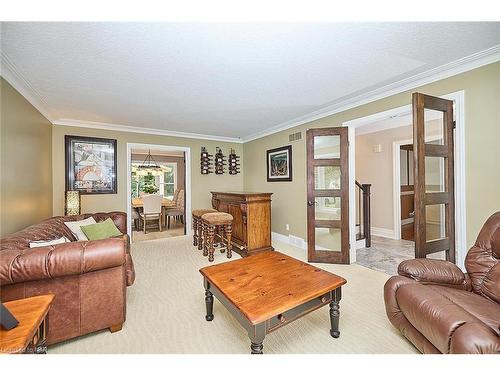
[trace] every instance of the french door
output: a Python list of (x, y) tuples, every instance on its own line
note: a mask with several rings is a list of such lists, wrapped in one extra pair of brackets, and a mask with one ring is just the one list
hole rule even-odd
[(332, 128), (309, 129), (306, 136), (307, 152), (307, 225), (308, 261), (313, 262), (349, 264), (349, 188), (348, 165), (348, 127), (337, 127)]
[(429, 254), (445, 251), (446, 259), (455, 263), (455, 214), (454, 181), (453, 101), (418, 93), (414, 93), (412, 98), (413, 110), (414, 201), (415, 207), (415, 258), (424, 258)]

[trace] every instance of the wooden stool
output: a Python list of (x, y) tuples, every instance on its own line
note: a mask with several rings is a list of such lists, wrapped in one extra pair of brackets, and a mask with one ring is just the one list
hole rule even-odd
[[(231, 244), (233, 216), (227, 213), (221, 212), (217, 212), (215, 213), (207, 213), (202, 216), (203, 234), (203, 255), (208, 255), (209, 262), (213, 262), (215, 249), (214, 246), (214, 242), (215, 232), (217, 231), (222, 244), (226, 241), (227, 254), (227, 258), (232, 258), (232, 244)], [(223, 253), (225, 249), (221, 246), (221, 253)]]
[(219, 211), (212, 209), (196, 209), (192, 211), (192, 216), (193, 238), (193, 246), (198, 246), (198, 250), (203, 250), (202, 237), (203, 232), (202, 227), (202, 222), (201, 218), (204, 214), (209, 213), (215, 213)]

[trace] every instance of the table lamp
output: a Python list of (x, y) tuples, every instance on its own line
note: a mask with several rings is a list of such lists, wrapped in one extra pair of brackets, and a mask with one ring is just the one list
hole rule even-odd
[(81, 211), (81, 203), (80, 192), (75, 190), (65, 191), (65, 215), (80, 215)]

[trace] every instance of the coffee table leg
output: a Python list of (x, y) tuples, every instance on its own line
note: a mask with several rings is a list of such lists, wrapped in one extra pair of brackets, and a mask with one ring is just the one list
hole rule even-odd
[(206, 319), (207, 321), (211, 321), (214, 319), (213, 310), (213, 295), (208, 288), (205, 292), (206, 312)]
[(251, 354), (263, 354), (263, 343), (253, 343), (252, 341), (251, 346)]
[(335, 338), (338, 338), (340, 335), (339, 327), (340, 309), (339, 303), (341, 298), (341, 289), (340, 287), (332, 292), (333, 296), (333, 300), (330, 304), (330, 320), (331, 324), (330, 335)]
[(248, 333), (251, 343), (251, 354), (263, 354), (263, 343), (266, 333), (266, 326), (265, 322), (248, 328)]

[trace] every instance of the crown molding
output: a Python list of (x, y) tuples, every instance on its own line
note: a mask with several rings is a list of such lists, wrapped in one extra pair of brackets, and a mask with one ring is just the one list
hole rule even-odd
[(242, 138), (244, 144), (245, 143), (316, 120), (360, 106), (381, 99), (453, 76), (496, 62), (500, 60), (500, 44), (490, 48), (418, 74), (413, 76), (390, 84), (357, 96), (329, 105), (318, 110), (272, 127), (265, 130)]
[(197, 139), (226, 142), (237, 143), (244, 143), (239, 137), (227, 137), (193, 133), (172, 131), (152, 128), (148, 128), (124, 125), (120, 124), (107, 123), (87, 121), (83, 121), (71, 119), (61, 119), (53, 121), (53, 125), (58, 126), (66, 126), (115, 131), (147, 134), (164, 136)]
[(131, 126), (119, 124), (85, 121), (70, 119), (55, 119), (44, 99), (22, 75), (4, 52), (0, 51), (1, 56), (0, 75), (20, 93), (45, 117), (54, 125), (69, 126), (126, 132), (138, 133), (196, 139), (212, 140), (224, 142), (245, 143), (301, 125), (375, 101), (456, 75), (493, 63), (500, 60), (500, 44), (490, 48), (449, 63), (362, 94), (324, 107), (318, 110), (244, 137), (225, 137), (194, 133), (181, 132)]
[(18, 70), (4, 51), (0, 51), (1, 64), (0, 65), (0, 75), (13, 87), (32, 105), (50, 122), (53, 123), (54, 118), (41, 94), (38, 93), (24, 76)]

